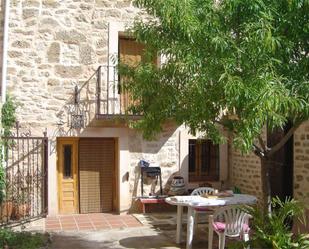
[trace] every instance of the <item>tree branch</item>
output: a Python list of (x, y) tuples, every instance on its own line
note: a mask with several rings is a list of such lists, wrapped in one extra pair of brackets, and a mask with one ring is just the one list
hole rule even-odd
[(295, 124), (285, 135), (280, 141), (269, 150), (269, 152), (267, 152), (266, 156), (270, 157), (271, 156), (275, 153), (289, 140), (296, 130), (300, 125), (302, 123), (297, 123), (299, 124)]
[(267, 150), (267, 148), (260, 134), (258, 137), (258, 138), (260, 145), (262, 148), (265, 153)]
[(266, 157), (265, 156), (265, 155), (264, 151), (255, 144), (253, 143), (254, 150), (252, 151), (254, 152), (256, 156), (260, 157), (261, 159)]

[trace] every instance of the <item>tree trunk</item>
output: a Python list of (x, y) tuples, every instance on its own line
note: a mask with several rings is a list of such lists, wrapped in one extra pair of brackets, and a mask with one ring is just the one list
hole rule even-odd
[(271, 193), (270, 174), (270, 166), (269, 159), (265, 157), (266, 158), (261, 158), (261, 178), (263, 197), (263, 203), (264, 211), (270, 214), (271, 212)]

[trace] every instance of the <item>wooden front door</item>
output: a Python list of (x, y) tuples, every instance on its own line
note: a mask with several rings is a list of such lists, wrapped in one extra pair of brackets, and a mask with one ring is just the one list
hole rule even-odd
[(78, 138), (57, 138), (57, 160), (58, 182), (59, 214), (74, 214), (79, 212), (78, 184)]

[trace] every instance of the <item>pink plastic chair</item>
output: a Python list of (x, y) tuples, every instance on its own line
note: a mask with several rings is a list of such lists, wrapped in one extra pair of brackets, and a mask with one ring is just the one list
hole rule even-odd
[(209, 230), (208, 249), (212, 249), (213, 241), (213, 231), (215, 231), (219, 238), (219, 249), (224, 249), (225, 245), (225, 237), (241, 237), (245, 241), (249, 241), (249, 219), (251, 216), (240, 209), (239, 206), (226, 206), (221, 208), (220, 208), (214, 212), (214, 214), (209, 216)]

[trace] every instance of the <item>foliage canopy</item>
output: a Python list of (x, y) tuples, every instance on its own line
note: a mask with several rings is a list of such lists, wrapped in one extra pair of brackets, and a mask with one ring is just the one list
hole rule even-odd
[[(252, 150), (253, 141), (261, 134), (262, 128), (266, 126), (270, 129), (284, 126), (288, 120), (297, 126), (309, 117), (309, 0), (224, 0), (220, 1), (208, 0), (135, 0), (134, 4), (151, 16), (147, 22), (138, 19), (130, 30), (137, 40), (146, 45), (146, 59), (134, 67), (121, 65), (120, 72), (128, 77), (126, 86), (135, 101), (131, 111), (144, 114), (144, 118), (134, 125), (143, 130), (145, 137), (152, 138), (159, 130), (166, 119), (174, 119), (180, 124), (185, 123), (193, 133), (199, 131), (204, 133), (215, 142), (221, 142), (225, 139), (222, 135), (221, 126), (234, 133), (234, 145), (243, 151)], [(162, 55), (166, 58), (159, 67), (153, 64), (153, 56)]]

